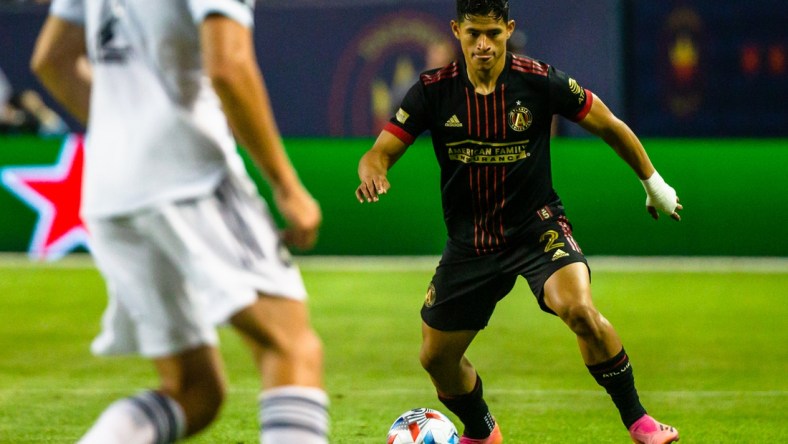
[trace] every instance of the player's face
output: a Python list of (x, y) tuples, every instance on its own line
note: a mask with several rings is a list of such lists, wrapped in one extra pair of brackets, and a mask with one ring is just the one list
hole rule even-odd
[(461, 22), (453, 21), (451, 23), (453, 33), (460, 42), (465, 61), (469, 69), (480, 71), (488, 71), (505, 64), (506, 43), (514, 30), (515, 24), (513, 20), (506, 22), (487, 16), (478, 16), (474, 15), (467, 18)]

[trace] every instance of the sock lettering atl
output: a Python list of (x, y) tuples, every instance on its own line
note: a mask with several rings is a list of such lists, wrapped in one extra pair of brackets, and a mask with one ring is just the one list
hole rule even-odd
[(611, 397), (619, 412), (624, 425), (628, 428), (647, 412), (640, 402), (635, 385), (632, 367), (624, 348), (610, 360), (598, 364), (587, 366), (589, 371), (599, 385), (603, 387)]

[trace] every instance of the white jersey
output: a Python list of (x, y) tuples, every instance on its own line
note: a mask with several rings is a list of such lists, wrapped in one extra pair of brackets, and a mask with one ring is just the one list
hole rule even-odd
[(92, 81), (90, 111), (86, 140), (86, 154), (81, 213), (87, 217), (105, 217), (124, 214), (210, 193), (227, 174), (246, 176), (219, 100), (202, 69), (198, 25), (210, 14), (222, 14), (250, 28), (253, 24), (253, 1), (231, 0), (53, 0), (50, 13), (64, 20), (84, 26), (88, 53), (92, 68)]

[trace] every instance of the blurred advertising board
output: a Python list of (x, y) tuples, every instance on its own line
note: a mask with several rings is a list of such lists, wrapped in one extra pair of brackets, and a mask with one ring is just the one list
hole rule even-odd
[(649, 136), (754, 137), (788, 137), (788, 34), (784, 29), (788, 20), (788, 2), (781, 0), (721, 1), (701, 0), (629, 1), (625, 2), (626, 67), (627, 101), (631, 124), (639, 134)]

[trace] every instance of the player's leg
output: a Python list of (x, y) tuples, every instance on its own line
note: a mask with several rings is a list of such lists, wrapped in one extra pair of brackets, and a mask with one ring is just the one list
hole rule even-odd
[(212, 195), (171, 205), (161, 210), (162, 220), (157, 225), (155, 241), (164, 247), (205, 302), (205, 319), (215, 324), (230, 322), (250, 343), (261, 374), (262, 388), (260, 417), (263, 424), (261, 439), (267, 443), (325, 443), (328, 427), (327, 396), (322, 387), (322, 347), (309, 322), (306, 303), (307, 295), (300, 273), (282, 243), (270, 214), (248, 178), (227, 176)]
[(90, 222), (92, 238), (91, 251), (108, 285), (110, 300), (102, 321), (102, 334), (93, 342), (92, 350), (98, 354), (117, 354), (138, 353), (152, 360), (160, 376), (160, 388), (115, 401), (105, 410), (79, 443), (128, 443), (132, 444), (169, 443), (203, 429), (215, 416), (221, 404), (224, 390), (221, 364), (214, 346), (216, 337), (212, 327), (200, 319), (199, 311), (176, 266), (156, 245), (150, 242), (144, 229), (154, 215)]
[[(678, 439), (678, 434), (672, 427), (661, 425), (648, 416), (640, 401), (635, 385), (632, 367), (618, 335), (613, 327), (596, 308), (592, 302), (589, 271), (583, 262), (575, 262), (558, 269), (547, 280), (544, 285), (543, 302), (575, 333), (582, 357), (588, 369), (599, 385), (604, 387), (618, 409), (624, 425), (631, 431), (636, 442), (651, 444), (659, 444), (671, 442)], [(643, 430), (637, 439), (633, 430)]]
[(575, 262), (559, 269), (548, 278), (544, 286), (544, 303), (560, 317), (576, 336), (582, 357), (586, 365), (599, 384), (606, 388), (618, 408), (625, 426), (629, 427), (646, 413), (638, 398), (631, 366), (617, 334), (610, 323), (602, 316), (592, 303), (589, 272), (585, 263)]
[(185, 415), (183, 409), (173, 398), (169, 397), (158, 391), (146, 391), (136, 395), (117, 400), (108, 406), (78, 442), (78, 444), (147, 444), (172, 443), (185, 435)]
[(599, 312), (593, 304), (591, 295), (590, 278), (587, 266), (581, 262), (574, 262), (555, 271), (547, 280), (544, 285), (544, 302), (576, 335), (581, 354), (586, 365), (595, 365), (613, 358), (622, 348), (621, 340), (611, 324)]
[(212, 422), (218, 412), (224, 398), (224, 385), (219, 356), (215, 348), (210, 346), (204, 346), (169, 357), (157, 358), (153, 360), (160, 377), (161, 385), (159, 389), (146, 391), (133, 396), (117, 400), (104, 411), (96, 422), (81, 440), (79, 444), (135, 444), (172, 443), (183, 437), (192, 435), (202, 430)]
[(420, 361), (422, 366), (429, 374), (439, 394), (447, 396), (456, 396), (469, 393), (475, 388), (477, 380), (476, 370), (464, 354), (478, 332), (473, 330), (443, 331), (435, 329), (422, 322), (422, 344), (420, 352)]
[(232, 324), (239, 330), (249, 346), (260, 373), (263, 390), (260, 398), (261, 443), (289, 443), (318, 444), (327, 442), (328, 424), (328, 397), (323, 388), (322, 343), (310, 325), (306, 303), (302, 301), (278, 297), (262, 296), (251, 306), (242, 310), (231, 318)]
[(477, 334), (476, 330), (441, 331), (433, 328), (423, 322), (422, 327), (423, 340), (420, 355), (420, 360), (423, 367), (429, 374), (438, 394), (439, 400), (463, 422), (464, 430), (460, 443), (497, 443), (500, 439), (500, 431), (483, 397), (482, 381), (472, 364), (465, 356), (465, 352)]
[(517, 275), (512, 273), (502, 274), (498, 254), (480, 256), (453, 245), (450, 240), (447, 245), (428, 290), (421, 312), (422, 320), (422, 344), (420, 354), (421, 365), (427, 370), (438, 393), (439, 400), (462, 421), (465, 428), (460, 443), (496, 443), (501, 440), (499, 428), (484, 399), (482, 379), (464, 354), (479, 331), (485, 328), (498, 301), (506, 295), (514, 285)]
[(190, 436), (204, 429), (215, 419), (223, 402), (225, 394), (225, 381), (223, 368), (220, 355), (216, 347), (206, 345), (180, 353), (176, 356), (157, 358), (153, 360), (160, 378), (160, 387), (158, 392), (173, 399), (182, 407), (186, 423), (185, 436)]

